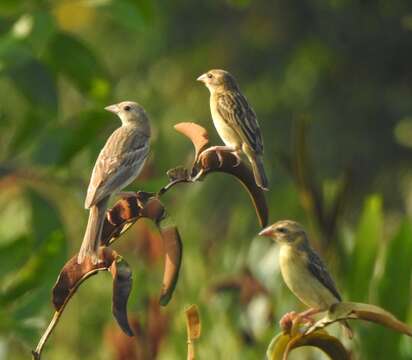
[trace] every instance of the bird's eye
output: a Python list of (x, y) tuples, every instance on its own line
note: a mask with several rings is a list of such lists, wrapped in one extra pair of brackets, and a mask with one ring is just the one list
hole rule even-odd
[(279, 227), (281, 228), (277, 228), (277, 232), (284, 234), (286, 234), (288, 232), (287, 228), (283, 227)]
[(210, 80), (213, 76), (211, 73), (208, 73), (207, 76)]
[(126, 111), (130, 111), (131, 107), (130, 109), (130, 106), (125, 106), (124, 109)]

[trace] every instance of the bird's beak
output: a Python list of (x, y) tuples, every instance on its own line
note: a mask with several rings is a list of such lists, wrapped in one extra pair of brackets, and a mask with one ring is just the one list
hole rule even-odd
[(207, 78), (207, 74), (205, 74), (207, 73), (203, 74), (196, 79), (197, 81), (204, 82), (204, 84)]
[(260, 236), (271, 237), (274, 235), (274, 232), (271, 226), (267, 227), (261, 231), (260, 231), (258, 235)]
[(119, 108), (117, 104), (113, 104), (115, 105), (111, 105), (104, 108), (106, 110), (110, 112), (115, 113), (115, 114), (119, 112)]

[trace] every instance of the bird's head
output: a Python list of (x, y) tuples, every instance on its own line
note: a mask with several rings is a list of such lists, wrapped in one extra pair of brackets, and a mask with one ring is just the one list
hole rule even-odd
[(305, 231), (302, 226), (298, 223), (294, 221), (288, 220), (281, 220), (269, 226), (262, 230), (259, 234), (261, 236), (269, 237), (281, 244), (294, 244), (306, 240), (306, 235)]
[(119, 103), (105, 107), (105, 110), (109, 111), (117, 115), (121, 120), (123, 124), (131, 124), (135, 123), (143, 129), (149, 126), (149, 122), (148, 117), (143, 107), (136, 102), (128, 101), (124, 101)]
[(210, 70), (197, 78), (197, 81), (203, 82), (208, 89), (212, 92), (222, 90), (237, 90), (238, 88), (237, 84), (233, 76), (227, 71), (218, 69), (213, 69), (215, 70)]

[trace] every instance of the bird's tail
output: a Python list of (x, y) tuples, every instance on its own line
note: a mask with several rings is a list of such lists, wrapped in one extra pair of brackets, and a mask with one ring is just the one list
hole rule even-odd
[(264, 168), (262, 156), (261, 155), (257, 155), (253, 157), (250, 157), (250, 161), (251, 163), (254, 176), (256, 183), (259, 187), (266, 191), (268, 190), (268, 182)]
[(342, 325), (345, 335), (350, 339), (354, 338), (353, 337), (353, 331), (348, 322), (349, 321), (344, 320), (339, 323)]
[(98, 261), (98, 249), (100, 244), (100, 240), (106, 211), (108, 201), (108, 197), (99, 202), (98, 204), (92, 206), (89, 211), (89, 216), (88, 223), (86, 229), (81, 247), (79, 251), (77, 260), (78, 264), (82, 264), (86, 257), (90, 257), (93, 264), (96, 264)]

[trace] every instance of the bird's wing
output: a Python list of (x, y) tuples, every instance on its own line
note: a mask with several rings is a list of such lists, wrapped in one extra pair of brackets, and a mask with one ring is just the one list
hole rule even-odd
[(259, 154), (263, 153), (263, 143), (260, 129), (257, 121), (257, 117), (255, 113), (248, 103), (245, 97), (239, 91), (228, 91), (217, 96), (217, 110), (224, 121), (233, 129), (238, 133), (242, 140), (252, 148), (255, 153)]
[(100, 153), (94, 167), (89, 185), (85, 202), (85, 208), (89, 208), (114, 192), (119, 191), (126, 186), (137, 177), (149, 152), (149, 138), (143, 135), (135, 129), (132, 129), (122, 126), (115, 131), (109, 138)]
[(337, 300), (341, 301), (341, 297), (339, 293), (333, 280), (327, 270), (319, 256), (311, 249), (307, 250), (308, 260), (308, 264), (307, 262), (308, 269), (317, 279), (324, 286), (335, 296)]

